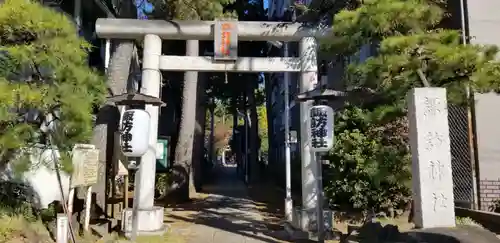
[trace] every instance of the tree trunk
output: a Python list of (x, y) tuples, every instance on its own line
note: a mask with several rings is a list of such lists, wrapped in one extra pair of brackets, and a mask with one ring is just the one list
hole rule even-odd
[(233, 95), (231, 102), (232, 102), (232, 105), (231, 110), (232, 108), (233, 125), (232, 142), (231, 146), (234, 162), (236, 163), (237, 167), (237, 173), (239, 177), (241, 173), (243, 168), (242, 167), (242, 162), (241, 143), (243, 135), (242, 133), (236, 133), (238, 126), (238, 95), (235, 89)]
[[(173, 168), (171, 181), (172, 183), (170, 196), (177, 201), (188, 201), (190, 198), (190, 193), (195, 192), (194, 183), (194, 179), (192, 171), (193, 159), (193, 144), (196, 121), (196, 104), (198, 81), (198, 72), (189, 71), (185, 73), (185, 77), (182, 98), (182, 107), (179, 137), (176, 147), (175, 158)], [(199, 40), (188, 40), (186, 43), (186, 52), (187, 56), (198, 56), (199, 52)]]
[[(268, 156), (267, 160), (269, 165), (268, 170), (272, 168), (274, 168), (274, 156), (275, 150), (273, 144), (273, 134), (274, 130), (273, 124), (271, 119), (273, 114), (272, 109), (272, 99), (271, 101), (272, 94), (271, 75), (269, 74), (265, 74), (265, 81), (266, 105), (268, 128), (268, 146), (269, 144), (268, 151)], [(272, 176), (272, 172), (271, 170), (271, 174)]]
[[(96, 199), (96, 204), (97, 208), (93, 210), (95, 216), (101, 216), (105, 213), (108, 184), (108, 177), (111, 167), (113, 157), (114, 139), (114, 134), (118, 129), (118, 125), (120, 117), (120, 112), (116, 106), (112, 103), (107, 102), (99, 111), (97, 115), (96, 123), (91, 141), (99, 151), (99, 158), (98, 181), (92, 188), (93, 193)], [(116, 47), (111, 55), (109, 67), (107, 71), (107, 84), (110, 95), (117, 95), (126, 92), (127, 90), (134, 48), (134, 42), (130, 40), (115, 40)], [(118, 18), (136, 18), (137, 14), (133, 1), (120, 1), (116, 7), (119, 9)], [(110, 179), (114, 180), (114, 176)]]
[(249, 149), (249, 129), (247, 129), (250, 124), (248, 124), (247, 101), (247, 97), (248, 93), (247, 92), (246, 85), (245, 85), (242, 93), (241, 112), (243, 116), (244, 114), (243, 121), (244, 123), (241, 142), (242, 151), (243, 163), (243, 178), (246, 184), (247, 180), (247, 176), (249, 176), (249, 153), (248, 155)]
[(208, 110), (209, 110), (210, 118), (210, 131), (209, 142), (208, 157), (209, 163), (213, 163), (214, 159), (213, 154), (214, 156), (214, 138), (215, 116), (214, 111), (215, 113), (215, 104), (211, 104)]
[(258, 142), (259, 144), (258, 137), (259, 137), (258, 132), (258, 117), (256, 104), (255, 97), (255, 81), (249, 80), (248, 88), (247, 93), (248, 91), (248, 103), (250, 111), (250, 118), (249, 141), (249, 169), (250, 177), (251, 181), (255, 181), (257, 178), (259, 165), (258, 162)]
[[(93, 133), (92, 142), (99, 151), (99, 159), (98, 182), (92, 188), (93, 194), (95, 194), (97, 208), (94, 210), (95, 216), (100, 216), (105, 212), (108, 183), (107, 176), (109, 173), (113, 157), (114, 139), (114, 134), (118, 129), (118, 125), (120, 118), (120, 112), (116, 106), (112, 103), (107, 102), (99, 111), (97, 115), (96, 124)], [(108, 71), (108, 86), (110, 95), (115, 95), (123, 93), (127, 91), (127, 87), (134, 44), (130, 41), (119, 41), (117, 47), (113, 53), (110, 60), (110, 65)]]
[(194, 185), (197, 192), (201, 191), (202, 189), (206, 167), (204, 160), (204, 145), (206, 118), (206, 82), (205, 75), (200, 75), (198, 82), (197, 93), (196, 120), (194, 135), (193, 152), (193, 166), (192, 166), (194, 177)]
[(233, 126), (233, 134), (235, 134), (236, 129), (238, 125), (238, 121), (237, 102), (237, 96), (238, 95), (234, 94), (232, 100), (231, 99), (232, 105), (232, 110)]

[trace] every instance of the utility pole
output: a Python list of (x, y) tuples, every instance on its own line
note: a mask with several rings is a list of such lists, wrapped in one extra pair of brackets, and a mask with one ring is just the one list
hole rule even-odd
[[(285, 209), (285, 217), (288, 222), (292, 222), (293, 208), (293, 203), (291, 189), (291, 166), (290, 145), (289, 116), (290, 118), (289, 109), (290, 111), (289, 102), (289, 91), (290, 77), (290, 73), (286, 72), (284, 74), (284, 102), (285, 132), (284, 130), (285, 136), (285, 154), (286, 186)], [(284, 57), (288, 57), (289, 53), (288, 52), (288, 43), (284, 43)]]
[[(285, 185), (286, 185), (285, 208), (285, 217), (288, 222), (292, 222), (293, 218), (293, 201), (292, 196), (291, 173), (291, 159), (290, 136), (290, 126), (289, 121), (290, 113), (289, 96), (290, 74), (289, 72), (284, 72), (284, 100), (285, 132), (285, 160), (286, 180)], [(289, 43), (285, 41), (284, 46), (284, 57), (289, 57)], [(295, 9), (291, 7), (292, 13), (292, 22), (296, 20)]]
[(82, 8), (82, 1), (80, 0), (75, 0), (74, 3), (74, 18), (75, 24), (77, 28), (77, 33), (80, 34), (82, 22), (81, 16)]
[[(478, 210), (481, 210), (480, 193), (478, 186), (480, 182), (479, 171), (479, 167), (476, 158), (477, 158), (476, 153), (477, 153), (474, 135), (474, 118), (473, 120), (474, 112), (474, 95), (472, 90), (470, 84), (466, 84), (465, 87), (467, 102), (467, 113), (468, 135), (468, 139), (469, 151), (471, 167), (472, 193), (471, 197), (470, 208)], [(466, 0), (460, 0), (461, 23), (462, 33), (461, 31), (462, 43), (465, 47), (469, 42), (468, 37), (468, 31), (466, 19), (469, 16), (466, 16), (467, 10)]]

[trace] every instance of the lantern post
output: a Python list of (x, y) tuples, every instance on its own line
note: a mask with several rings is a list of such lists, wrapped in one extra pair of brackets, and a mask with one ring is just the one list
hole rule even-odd
[[(371, 90), (362, 88), (349, 91), (341, 91), (319, 87), (318, 88), (298, 94), (296, 97), (296, 102), (314, 101), (314, 106), (309, 109), (309, 116), (307, 119), (308, 133), (311, 139), (312, 150), (318, 163), (317, 168), (317, 182), (318, 200), (316, 216), (316, 222), (318, 242), (324, 242), (326, 235), (325, 228), (330, 229), (329, 225), (325, 227), (326, 222), (333, 223), (329, 221), (332, 211), (325, 211), (330, 217), (324, 218), (325, 212), (323, 209), (323, 200), (322, 169), (322, 164), (328, 162), (324, 159), (324, 155), (333, 147), (334, 139), (334, 126), (333, 109), (327, 103), (335, 101), (341, 104), (337, 109), (343, 108), (343, 104), (347, 101), (352, 103), (369, 102), (377, 98)], [(320, 74), (325, 75), (323, 70)]]
[[(134, 157), (140, 157), (147, 153), (150, 148), (150, 138), (152, 132), (158, 132), (150, 127), (151, 119), (156, 119), (146, 110), (147, 104), (157, 108), (165, 105), (160, 98), (144, 94), (134, 93), (126, 93), (109, 98), (109, 101), (113, 102), (117, 105), (123, 105), (134, 109), (129, 109), (124, 112), (120, 128), (120, 145), (125, 156)], [(152, 178), (154, 184), (155, 164), (150, 165), (151, 161), (143, 161), (144, 163), (137, 164), (138, 171), (135, 173), (133, 209), (124, 209), (122, 219), (122, 226), (124, 233), (134, 241), (139, 230), (139, 219), (143, 219), (141, 212), (145, 215), (161, 215), (163, 218), (163, 208), (158, 209), (151, 205), (144, 207), (145, 203), (141, 200), (144, 194), (154, 193), (154, 186), (150, 188), (142, 183), (145, 176), (146, 177)], [(161, 211), (155, 214), (147, 214), (152, 211)], [(141, 123), (143, 124), (135, 124), (135, 122)], [(132, 219), (132, 225), (129, 224)], [(141, 227), (146, 226), (141, 224)]]

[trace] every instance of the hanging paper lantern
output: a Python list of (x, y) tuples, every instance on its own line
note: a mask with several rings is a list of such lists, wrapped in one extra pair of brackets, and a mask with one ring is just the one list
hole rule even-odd
[(318, 105), (312, 107), (309, 112), (310, 116), (310, 123), (309, 132), (311, 139), (311, 149), (315, 152), (326, 152), (330, 150), (333, 146), (334, 140), (334, 113), (333, 109), (329, 106), (323, 105)]
[(150, 117), (149, 113), (144, 110), (136, 109), (131, 109), (124, 112), (121, 123), (120, 132), (120, 143), (123, 154), (128, 157), (139, 157), (143, 155), (147, 151), (149, 144), (150, 121)]

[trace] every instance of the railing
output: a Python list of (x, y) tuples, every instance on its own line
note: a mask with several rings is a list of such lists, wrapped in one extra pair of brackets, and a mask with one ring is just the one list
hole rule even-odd
[(474, 186), (473, 169), (469, 144), (468, 123), (467, 108), (463, 106), (449, 105), (448, 110), (448, 114), (450, 134), (450, 144), (452, 159), (452, 170), (454, 190), (454, 197), (456, 205), (458, 206), (471, 208), (474, 204)]
[(492, 212), (488, 212), (470, 209), (467, 208), (455, 207), (455, 215), (458, 217), (465, 217), (470, 218), (485, 228), (495, 233), (499, 234), (500, 232), (500, 214)]

